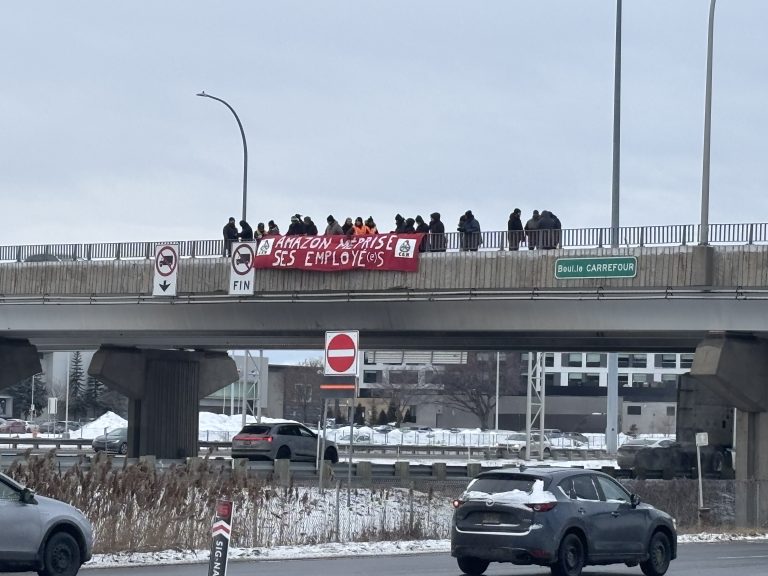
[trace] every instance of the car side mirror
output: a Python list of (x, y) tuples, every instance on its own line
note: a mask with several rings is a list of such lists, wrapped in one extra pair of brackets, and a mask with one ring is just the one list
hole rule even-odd
[(37, 502), (34, 496), (35, 496), (34, 492), (27, 488), (24, 488), (20, 494), (20, 499), (21, 503), (26, 504), (37, 504)]
[(630, 495), (630, 503), (632, 507), (632, 508), (636, 508), (641, 502), (641, 501), (640, 497), (636, 494), (634, 494), (634, 493)]

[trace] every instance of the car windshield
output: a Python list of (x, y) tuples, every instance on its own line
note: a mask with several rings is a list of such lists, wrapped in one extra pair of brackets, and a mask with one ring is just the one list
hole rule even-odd
[(525, 475), (495, 474), (489, 474), (477, 478), (468, 485), (467, 491), (483, 492), (489, 494), (493, 494), (518, 490), (526, 492), (531, 492), (534, 482), (539, 478)]
[(0, 477), (2, 477), (2, 481), (18, 490), (22, 490), (25, 488), (24, 487), (13, 480), (13, 479), (2, 473), (0, 473)]
[(107, 438), (120, 438), (120, 437), (125, 435), (127, 430), (126, 428), (118, 428), (118, 429), (108, 432), (106, 435)]
[(526, 435), (523, 433), (512, 433), (514, 434), (509, 434), (505, 437), (507, 441), (511, 441), (526, 440)]
[(260, 435), (269, 434), (271, 430), (271, 426), (265, 425), (253, 424), (255, 425), (247, 425), (243, 427), (240, 433), (243, 434), (247, 434)]

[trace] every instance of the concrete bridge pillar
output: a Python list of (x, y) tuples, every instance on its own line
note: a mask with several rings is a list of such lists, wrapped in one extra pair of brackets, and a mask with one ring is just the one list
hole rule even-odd
[(0, 339), (0, 390), (16, 384), (23, 380), (41, 372), (42, 368), (39, 355), (36, 347), (30, 344), (28, 340), (22, 340)]
[(170, 459), (190, 457), (198, 454), (199, 400), (239, 378), (234, 361), (225, 353), (216, 353), (103, 347), (95, 353), (87, 373), (129, 398), (128, 433), (129, 457), (152, 455), (160, 459)]
[(736, 522), (738, 527), (762, 527), (768, 524), (768, 342), (754, 337), (739, 335), (719, 334), (707, 337), (697, 348), (691, 372), (691, 376), (708, 387), (723, 399), (724, 403), (737, 409), (735, 432), (736, 512)]

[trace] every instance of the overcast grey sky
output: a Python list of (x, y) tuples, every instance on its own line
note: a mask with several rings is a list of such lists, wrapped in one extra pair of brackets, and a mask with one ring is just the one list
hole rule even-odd
[[(0, 24), (0, 137), (1, 243), (154, 240), (218, 238), (228, 216), (241, 214), (242, 147), (235, 119), (222, 104), (194, 96), (202, 90), (225, 99), (238, 111), (247, 133), (250, 160), (248, 218), (251, 223), (273, 219), (285, 230), (292, 213), (310, 214), (320, 226), (330, 212), (338, 218), (373, 215), (383, 232), (392, 229), (395, 212), (410, 216), (439, 211), (450, 230), (461, 213), (471, 208), (485, 230), (505, 228), (509, 211), (519, 206), (527, 218), (533, 208), (554, 210), (567, 228), (610, 224), (612, 109), (615, 0), (388, 1), (66, 1), (4, 2)], [(624, 0), (622, 225), (698, 223), (699, 212), (708, 0)], [(766, 0), (719, 0), (716, 19), (711, 222), (768, 221), (768, 51), (765, 46), (768, 6)]]

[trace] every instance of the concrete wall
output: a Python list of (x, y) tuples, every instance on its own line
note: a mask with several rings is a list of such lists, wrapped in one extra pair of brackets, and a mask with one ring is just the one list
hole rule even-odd
[[(597, 288), (687, 287), (709, 284), (720, 287), (763, 287), (768, 285), (768, 246), (720, 246), (707, 248), (685, 246), (669, 247), (537, 251), (422, 254), (418, 273), (386, 272), (343, 272), (330, 274), (285, 270), (257, 270), (255, 280), (256, 293), (351, 291), (373, 291), (399, 289), (422, 290), (462, 290), (471, 288), (487, 290), (578, 288)], [(147, 294), (152, 292), (153, 261), (147, 260), (87, 261), (52, 263), (14, 263), (0, 265), (0, 293), (5, 295), (122, 294)], [(560, 257), (605, 256), (629, 255), (638, 257), (638, 273), (634, 279), (555, 280), (554, 275), (555, 260)], [(178, 274), (178, 293), (226, 294), (229, 278), (229, 260), (221, 258), (181, 259)]]

